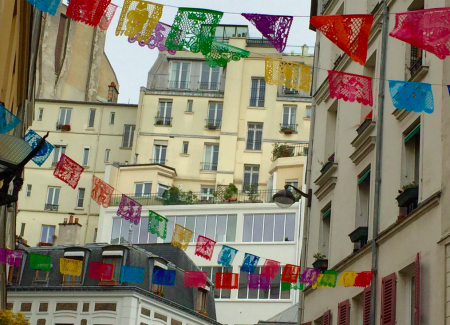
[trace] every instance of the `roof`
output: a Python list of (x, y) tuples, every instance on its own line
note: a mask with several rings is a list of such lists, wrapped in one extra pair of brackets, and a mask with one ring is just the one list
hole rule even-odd
[(297, 304), (296, 304), (276, 315), (266, 321), (259, 321), (258, 324), (270, 325), (287, 324), (297, 324), (298, 320), (298, 308), (299, 308)]

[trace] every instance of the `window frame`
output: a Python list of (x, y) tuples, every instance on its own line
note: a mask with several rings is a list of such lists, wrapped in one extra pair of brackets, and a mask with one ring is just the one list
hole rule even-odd
[[(265, 107), (265, 98), (266, 86), (265, 79), (262, 77), (252, 77), (251, 80), (250, 101), (250, 107)], [(258, 81), (256, 83), (256, 88), (253, 87), (254, 83), (254, 81)], [(255, 97), (252, 96), (255, 91)]]
[(44, 108), (39, 108), (38, 111), (38, 116), (37, 121), (42, 121), (44, 112)]
[[(54, 240), (54, 236), (56, 231), (56, 226), (43, 224), (41, 227), (41, 231), (40, 240), (41, 243), (46, 243), (53, 244)], [(48, 239), (49, 240), (50, 231), (48, 230), (53, 229), (53, 234), (50, 238), (51, 241), (49, 243)], [(41, 240), (44, 239), (44, 227), (46, 227), (46, 231), (47, 229), (45, 236), (46, 241)]]
[(85, 265), (86, 256), (84, 255), (82, 256), (70, 256), (70, 259), (79, 260), (83, 261), (82, 262), (82, 271), (80, 276), (72, 276), (74, 275), (63, 274), (62, 282), (62, 286), (78, 286), (83, 285), (85, 273), (84, 271)]
[(31, 197), (32, 188), (32, 184), (27, 184), (26, 191), (26, 197), (29, 197), (27, 198)]
[(90, 128), (94, 128), (95, 126), (95, 122), (96, 110), (95, 108), (91, 108), (89, 109), (88, 118), (88, 123), (87, 127)]
[[(296, 124), (297, 122), (297, 106), (295, 105), (283, 105), (283, 109), (282, 124), (287, 126), (291, 126)], [(285, 118), (287, 115), (287, 123), (285, 123)], [(287, 108), (287, 112), (286, 110)]]
[[(52, 186), (48, 186), (47, 189), (47, 194), (45, 204), (59, 207), (59, 202), (59, 198), (61, 190), (61, 187)], [(54, 190), (51, 196), (51, 200), (49, 200), (50, 198), (50, 189)], [(58, 195), (55, 194), (58, 193)], [(54, 204), (57, 203), (58, 203), (58, 204)], [(56, 201), (55, 199), (56, 197)]]
[[(210, 201), (214, 199), (213, 191), (214, 193), (215, 191), (215, 186), (207, 185), (201, 185), (200, 188), (200, 194), (199, 196), (200, 200), (205, 201)], [(207, 190), (204, 194), (203, 190), (205, 189)]]
[[(219, 144), (205, 144), (204, 147), (203, 159), (203, 163), (202, 170), (205, 171), (217, 171), (220, 147)], [(209, 155), (208, 156), (208, 151), (209, 147), (210, 149)]]
[(187, 103), (186, 112), (192, 113), (193, 111), (193, 100), (187, 100)]
[[(168, 144), (154, 144), (153, 149), (153, 163), (158, 163), (164, 165), (166, 165), (165, 164), (167, 160), (167, 152)], [(164, 159), (161, 158), (164, 156)], [(159, 148), (158, 150), (156, 149)], [(163, 153), (164, 151), (164, 155)]]
[[(135, 183), (134, 184), (134, 196), (137, 197), (149, 197), (151, 196), (152, 182), (137, 182)], [(138, 193), (137, 188), (138, 184), (142, 186), (141, 191), (142, 192)], [(149, 186), (150, 191), (146, 194), (145, 188), (148, 184)]]
[[(262, 149), (263, 135), (263, 123), (255, 122), (250, 122), (248, 123), (247, 124), (247, 133), (246, 146), (246, 150), (257, 151), (261, 151)], [(260, 138), (259, 142), (258, 138)]]
[[(214, 120), (212, 121), (215, 123), (220, 122), (222, 121), (223, 113), (223, 102), (214, 101), (210, 101), (208, 104), (208, 121)], [(211, 113), (213, 113), (213, 116), (211, 116)]]
[[(239, 286), (237, 298), (239, 300), (247, 300), (270, 301), (292, 301), (292, 289), (289, 290), (282, 290), (282, 284), (281, 277), (284, 267), (285, 266), (280, 266), (279, 272), (279, 282), (274, 285), (274, 279), (271, 280), (270, 286), (268, 290), (260, 289), (261, 288), (255, 289), (249, 289), (248, 284), (248, 279), (246, 275), (249, 273), (239, 271)], [(256, 298), (249, 298), (250, 290), (256, 290)], [(278, 290), (278, 298), (272, 298), (272, 290)], [(289, 298), (282, 298), (282, 293), (285, 291), (289, 291)], [(255, 273), (261, 274), (262, 266), (256, 266)], [(240, 292), (245, 289), (246, 294), (245, 297), (240, 297)], [(261, 295), (261, 291), (267, 291), (267, 298)], [(240, 285), (246, 283), (245, 287)], [(240, 282), (244, 279), (245, 281)]]
[(110, 157), (111, 149), (105, 149), (105, 153), (104, 162), (108, 162), (110, 161)]
[[(124, 256), (116, 255), (103, 255), (106, 251), (102, 251), (102, 262), (108, 264), (113, 264), (113, 279), (109, 280), (100, 279), (98, 284), (101, 285), (117, 285), (121, 284), (120, 278), (121, 272), (121, 268), (123, 264)], [(116, 273), (116, 267), (118, 267), (118, 272), (119, 278), (117, 279), (114, 278), (114, 274)], [(108, 258), (112, 258), (112, 262), (107, 262)]]
[[(207, 66), (206, 62), (202, 62), (200, 72), (200, 83), (199, 88), (202, 90), (212, 91), (216, 91), (219, 90), (220, 86), (220, 82), (222, 75), (223, 70), (222, 67), (218, 67), (218, 66), (213, 68), (208, 65)], [(214, 69), (218, 68), (219, 70), (215, 88), (210, 86), (216, 81), (211, 81), (213, 72), (213, 69)], [(203, 78), (203, 73), (205, 68), (209, 68), (208, 75), (208, 81), (204, 81)], [(201, 85), (205, 83), (206, 83), (207, 87), (205, 88)]]
[[(60, 107), (59, 115), (58, 120), (59, 125), (71, 125), (71, 122), (72, 108), (66, 107)], [(69, 116), (69, 117), (66, 116), (70, 115)], [(63, 113), (64, 111), (64, 115)], [(71, 114), (68, 114), (69, 113)]]
[[(244, 230), (242, 236), (241, 243), (289, 243), (293, 244), (296, 240), (296, 234), (295, 230), (297, 225), (297, 219), (296, 221), (297, 214), (294, 212), (290, 213), (244, 213), (243, 218), (244, 226)], [(261, 234), (260, 232), (261, 240), (259, 241), (255, 241), (255, 216), (262, 217), (261, 222)], [(265, 240), (266, 230), (266, 217), (273, 217), (273, 223), (271, 229), (271, 240)], [(286, 240), (288, 219), (288, 217), (293, 217), (294, 224), (292, 236), (292, 240)], [(245, 225), (246, 219), (251, 217), (251, 227), (247, 227), (251, 231), (250, 238), (246, 238), (248, 233), (245, 232)], [(283, 229), (283, 233), (282, 240), (276, 240), (276, 230), (281, 228)], [(276, 216), (283, 216), (283, 220), (281, 225), (276, 223), (281, 219)]]
[(182, 154), (187, 155), (189, 154), (189, 142), (187, 141), (183, 141), (182, 146)]
[[(136, 126), (137, 125), (125, 124), (124, 126), (124, 130), (122, 138), (122, 148), (132, 148), (133, 144), (134, 134)], [(129, 128), (128, 135), (128, 139), (125, 138), (127, 128)]]
[[(247, 187), (250, 186), (257, 191), (259, 186), (259, 179), (260, 169), (260, 165), (246, 165), (245, 163), (244, 168), (244, 172), (243, 183), (243, 190), (244, 192), (247, 191)], [(249, 173), (250, 175), (250, 181), (248, 184), (245, 182), (246, 178), (246, 173)], [(256, 174), (257, 182), (253, 182), (253, 179), (255, 174)], [(250, 171), (245, 170), (248, 168), (252, 168), (251, 169)], [(254, 168), (257, 168), (257, 172), (254, 171)]]
[[(84, 202), (85, 198), (86, 190), (85, 188), (81, 188), (79, 187), (77, 192), (77, 196), (76, 207), (78, 209), (83, 209), (84, 207)], [(80, 194), (82, 193), (82, 197), (79, 196), (81, 196)], [(80, 200), (81, 202), (81, 207), (80, 204)]]
[(115, 123), (115, 112), (110, 112), (109, 126), (110, 125), (114, 125)]
[[(163, 184), (158, 182), (157, 192), (156, 196), (159, 198), (163, 198), (164, 192), (168, 190), (169, 190), (170, 186), (170, 185)], [(160, 195), (160, 188), (165, 188), (163, 192)]]
[[(189, 89), (192, 65), (191, 62), (183, 61), (171, 61), (170, 64), (170, 73), (168, 89)], [(183, 70), (183, 65), (185, 64), (189, 67), (186, 71), (186, 80), (182, 80)], [(177, 74), (175, 77), (176, 71), (174, 68), (176, 64), (180, 64), (179, 69)], [(185, 83), (185, 87), (181, 87), (183, 83)], [(175, 85), (172, 83), (176, 83)]]
[(206, 312), (207, 314), (207, 305), (208, 295), (208, 291), (202, 288), (198, 288), (198, 291), (196, 308), (198, 312)]
[(67, 147), (66, 145), (54, 145), (54, 152), (53, 156), (52, 165), (56, 165), (59, 161), (63, 153), (64, 154), (65, 154)]
[(82, 166), (87, 167), (89, 166), (90, 146), (85, 146), (83, 149), (82, 162)]

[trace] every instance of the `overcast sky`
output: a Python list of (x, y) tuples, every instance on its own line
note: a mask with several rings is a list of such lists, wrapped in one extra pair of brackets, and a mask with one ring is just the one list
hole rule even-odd
[[(158, 54), (158, 49), (151, 50), (147, 47), (140, 47), (137, 43), (129, 44), (126, 36), (114, 36), (120, 14), (121, 8), (118, 8), (114, 18), (107, 32), (105, 51), (117, 75), (120, 87), (119, 103), (138, 103), (140, 86), (146, 86), (147, 75)], [(268, 0), (225, 0), (221, 1), (191, 0), (156, 0), (157, 3), (184, 7), (204, 8), (226, 12), (234, 12), (287, 15), (309, 15), (310, 9), (310, 0), (284, 0), (280, 1)], [(315, 34), (308, 29), (310, 19), (301, 17), (294, 17), (287, 45), (301, 45), (306, 44), (310, 46), (314, 45)], [(237, 24), (250, 25), (249, 37), (261, 37), (260, 33), (241, 15), (225, 13), (220, 24)], [(163, 10), (161, 21), (171, 25), (178, 9), (165, 6)], [(112, 3), (123, 7), (123, 0), (113, 0)], [(301, 49), (297, 47), (292, 48), (287, 47), (286, 52), (293, 50), (297, 52)]]

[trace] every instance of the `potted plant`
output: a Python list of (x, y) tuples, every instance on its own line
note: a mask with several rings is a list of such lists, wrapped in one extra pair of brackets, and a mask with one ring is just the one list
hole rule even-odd
[(313, 263), (313, 267), (322, 271), (322, 272), (328, 269), (328, 260), (325, 255), (319, 252), (313, 255), (313, 257), (317, 260)]
[(210, 130), (215, 130), (217, 129), (217, 125), (213, 122), (208, 122), (207, 124), (207, 128)]
[(400, 193), (396, 198), (399, 207), (407, 207), (414, 203), (417, 203), (418, 199), (418, 185), (413, 182), (408, 184), (404, 185)]
[(284, 134), (292, 134), (293, 132), (293, 127), (291, 126), (283, 126), (281, 130)]
[(156, 121), (156, 125), (163, 125), (163, 119), (159, 118), (161, 119), (157, 119)]
[(228, 201), (233, 201), (230, 199), (233, 199), (238, 193), (238, 188), (232, 183), (231, 182), (225, 190), (224, 199), (224, 200), (230, 202)]
[(65, 125), (61, 125), (60, 128), (61, 131), (71, 131), (71, 126), (68, 124), (63, 124)]
[(161, 291), (153, 291), (154, 294), (160, 296), (160, 297), (164, 297), (164, 293)]
[(248, 197), (248, 201), (254, 203), (256, 203), (260, 200), (257, 199), (259, 198), (258, 191), (252, 185), (248, 185), (245, 187), (245, 191)]
[(286, 157), (290, 157), (294, 155), (294, 148), (291, 146), (284, 144), (278, 144), (276, 143), (272, 152), (273, 156), (273, 160), (275, 160), (278, 158)]

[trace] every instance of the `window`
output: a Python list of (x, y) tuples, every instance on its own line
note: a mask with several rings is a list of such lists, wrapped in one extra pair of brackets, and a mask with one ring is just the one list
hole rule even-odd
[(319, 239), (320, 243), (319, 248), (320, 253), (324, 254), (327, 258), (329, 258), (328, 253), (329, 255), (329, 247), (331, 224), (331, 204), (328, 205), (328, 206), (321, 211), (321, 219)]
[(89, 110), (88, 123), (88, 128), (93, 128), (95, 123), (94, 124), (95, 120), (96, 109), (91, 109)]
[(162, 125), (169, 126), (172, 124), (171, 123), (172, 101), (160, 101), (159, 103), (159, 107), (156, 119), (156, 125)]
[(110, 118), (109, 123), (110, 125), (114, 125), (115, 119), (115, 112), (111, 112), (110, 114)]
[(124, 131), (122, 145), (123, 148), (131, 148), (133, 144), (133, 138), (135, 129), (135, 125), (124, 125)]
[(105, 152), (105, 156), (104, 160), (105, 162), (109, 162), (110, 158), (110, 151), (111, 151), (110, 149), (106, 149)]
[(60, 159), (63, 153), (64, 155), (66, 151), (66, 146), (61, 146), (55, 145), (54, 148), (54, 152), (52, 164), (55, 165)]
[(83, 151), (82, 164), (84, 166), (88, 166), (89, 164), (89, 158), (90, 148), (88, 147), (84, 147)]
[(56, 211), (58, 211), (59, 201), (60, 188), (58, 187), (48, 187), (47, 198), (45, 206), (45, 210)]
[(151, 317), (151, 310), (147, 309), (148, 308), (141, 307), (141, 315), (148, 316), (146, 317)]
[(371, 173), (370, 169), (366, 169), (358, 178), (357, 187), (358, 185), (358, 200), (357, 213), (356, 228), (361, 227), (367, 227), (368, 225), (369, 217), (370, 197)]
[(95, 228), (94, 231), (93, 242), (96, 243), (98, 234), (98, 228)]
[[(296, 188), (300, 188), (298, 186), (298, 179), (294, 179), (296, 180), (287, 180), (285, 181), (285, 185), (290, 185)], [(297, 196), (299, 194), (291, 187), (287, 188), (295, 195), (293, 196)]]
[(295, 227), (295, 214), (244, 214), (244, 223), (243, 242), (283, 242), (294, 241)]
[(176, 89), (188, 89), (189, 87), (190, 75), (190, 63), (188, 62), (173, 62), (172, 60), (171, 65), (171, 74), (169, 84), (169, 88)]
[(167, 145), (159, 144), (155, 144), (154, 146), (153, 159), (153, 163), (165, 165), (166, 163), (166, 157), (167, 149)]
[(25, 223), (21, 223), (21, 227), (19, 236), (23, 237), (24, 235), (26, 225)]
[(200, 200), (203, 201), (209, 201), (213, 200), (214, 196), (213, 194), (215, 191), (215, 187), (213, 186), (201, 186)]
[(305, 118), (311, 118), (311, 106), (307, 106), (306, 109)]
[(38, 121), (42, 121), (43, 117), (44, 108), (39, 108), (38, 115), (38, 119), (37, 119)]
[[(216, 277), (216, 273), (232, 273), (234, 268), (230, 267), (201, 267), (202, 272), (207, 272), (208, 279), (209, 278), (215, 285)], [(231, 295), (231, 289), (219, 289), (215, 288), (214, 291), (214, 298), (217, 299), (230, 299)]]
[(160, 314), (156, 312), (154, 314), (154, 318), (157, 319), (164, 321), (162, 322), (167, 322), (167, 316), (165, 315)]
[(32, 184), (27, 184), (26, 191), (26, 197), (30, 197), (31, 195), (32, 188)]
[(282, 129), (285, 128), (289, 128), (293, 131), (296, 132), (296, 119), (297, 107), (293, 106), (284, 106), (283, 117), (282, 125)]
[(24, 256), (22, 255), (19, 266), (11, 265), (8, 266), (9, 270), (8, 275), (8, 284), (10, 285), (14, 284), (18, 284), (20, 283), (20, 279), (23, 261), (24, 260)]
[(205, 145), (204, 154), (204, 161), (202, 165), (202, 170), (207, 171), (217, 171), (218, 159), (219, 149), (219, 145)]
[(264, 107), (265, 101), (265, 90), (266, 84), (264, 79), (262, 78), (252, 78), (251, 82), (251, 91), (250, 106), (255, 107)]
[(79, 208), (83, 208), (84, 204), (85, 190), (84, 188), (78, 188), (77, 202), (76, 207)]
[(167, 191), (169, 188), (169, 186), (165, 185), (159, 183), (158, 186), (157, 193), (157, 197), (158, 197), (162, 198), (166, 190)]
[(261, 123), (248, 123), (247, 141), (246, 145), (246, 149), (249, 150), (261, 150), (262, 144), (262, 140), (263, 124)]
[(193, 100), (189, 100), (188, 99), (187, 104), (186, 112), (193, 112)]
[(404, 136), (405, 150), (405, 164), (406, 169), (404, 175), (404, 180), (403, 185), (414, 183), (417, 185), (419, 184), (419, 176), (420, 168), (419, 170), (420, 162), (420, 123), (410, 130)]
[[(157, 243), (157, 235), (152, 233), (148, 231), (148, 227), (149, 217), (142, 217), (139, 224), (133, 226), (131, 237), (131, 242), (134, 244), (138, 244)], [(113, 224), (111, 238), (111, 244), (125, 244), (129, 243), (130, 238), (130, 222), (121, 218), (113, 218)]]
[(153, 185), (149, 182), (144, 182), (140, 183), (135, 183), (135, 196), (138, 197), (146, 196), (150, 196), (151, 192), (151, 185)]
[(205, 313), (207, 313), (207, 299), (208, 291), (204, 289), (200, 288), (198, 288), (197, 310), (197, 311)]
[(337, 101), (335, 101), (329, 109), (327, 113), (327, 122), (326, 120), (327, 127), (325, 137), (325, 155), (324, 159), (327, 160), (335, 151), (335, 143), (337, 135), (336, 134), (337, 111)]
[(41, 235), (40, 240), (41, 243), (46, 243), (53, 244), (55, 231), (55, 226), (47, 225), (42, 225)]
[(258, 190), (259, 172), (259, 166), (249, 165), (244, 165), (244, 173), (243, 190), (245, 191), (250, 189), (254, 190)]
[(210, 102), (209, 105), (208, 115), (207, 124), (207, 128), (212, 129), (220, 129), (221, 125), (223, 109), (223, 103), (221, 102)]
[[(116, 251), (104, 251), (103, 254), (103, 263), (110, 264), (114, 265), (113, 266), (113, 273), (112, 280), (107, 280), (101, 279), (99, 283), (99, 285), (112, 285), (119, 284), (120, 282), (120, 275), (123, 257), (124, 256), (116, 254), (115, 255)], [(119, 252), (123, 254), (122, 250)]]
[(66, 253), (64, 257), (69, 258), (75, 260), (82, 261), (83, 263), (82, 268), (82, 272), (80, 276), (76, 276), (65, 274), (63, 276), (62, 285), (64, 286), (68, 286), (81, 285), (83, 281), (84, 257), (84, 252), (75, 252), (77, 253), (81, 253), (77, 256), (72, 256), (74, 255), (66, 256)]
[(58, 121), (59, 125), (70, 125), (71, 119), (72, 108), (60, 108), (59, 120)]
[(237, 215), (199, 215), (190, 216), (167, 216), (169, 222), (167, 226), (167, 236), (165, 240), (166, 243), (171, 241), (171, 237), (173, 233), (175, 223), (176, 223), (193, 231), (196, 235), (190, 240), (194, 243), (197, 239), (197, 235), (201, 235), (213, 239), (218, 242), (235, 242), (236, 238), (236, 233)]
[(47, 282), (48, 280), (49, 272), (47, 271), (40, 270), (36, 270), (34, 281), (35, 283), (38, 282)]
[(184, 140), (182, 147), (182, 153), (184, 154), (188, 154), (188, 152), (189, 142), (185, 141)]
[(202, 63), (201, 74), (200, 89), (205, 90), (218, 90), (219, 88), (219, 84), (221, 68), (219, 67), (212, 68), (205, 63)]
[[(240, 272), (239, 280), (238, 299), (290, 299), (290, 289), (284, 291), (281, 285), (281, 281), (282, 267), (271, 281), (270, 286), (268, 290), (260, 289), (248, 289), (248, 273)], [(257, 267), (255, 271), (256, 274), (260, 274), (261, 270), (261, 267)]]

